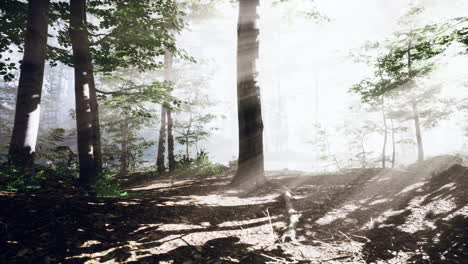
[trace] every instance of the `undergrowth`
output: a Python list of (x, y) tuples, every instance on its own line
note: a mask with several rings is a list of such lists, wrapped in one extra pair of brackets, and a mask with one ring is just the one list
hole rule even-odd
[[(58, 163), (54, 164), (35, 164), (33, 175), (24, 175), (19, 168), (7, 163), (2, 163), (0, 166), (0, 190), (4, 191), (22, 193), (41, 192), (53, 192), (74, 191), (79, 189), (78, 177), (78, 171), (77, 164)], [(97, 180), (94, 190), (98, 197), (121, 197), (126, 196), (129, 194), (121, 191), (120, 184), (118, 180), (114, 177), (115, 175), (105, 170)]]
[(195, 177), (206, 177), (216, 175), (221, 173), (225, 168), (224, 166), (215, 163), (210, 160), (206, 152), (201, 151), (195, 159), (188, 159), (184, 155), (179, 161), (178, 159), (176, 168), (184, 174), (189, 174)]
[(5, 163), (0, 164), (0, 190), (14, 192), (41, 192), (57, 190), (68, 190), (75, 189), (77, 185), (77, 177), (76, 179), (77, 170), (76, 165), (70, 165), (62, 163), (51, 165), (35, 165), (34, 171), (33, 175), (26, 175), (21, 173), (21, 170), (12, 165)]

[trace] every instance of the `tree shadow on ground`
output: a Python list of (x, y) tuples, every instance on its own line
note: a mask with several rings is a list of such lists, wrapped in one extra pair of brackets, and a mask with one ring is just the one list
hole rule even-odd
[(181, 264), (185, 263), (200, 264), (228, 264), (232, 263), (251, 264), (263, 264), (277, 260), (279, 256), (282, 260), (291, 261), (290, 256), (279, 249), (270, 251), (264, 250), (248, 250), (252, 245), (238, 242), (241, 240), (237, 237), (229, 236), (210, 240), (201, 246), (193, 246), (189, 245), (185, 246), (181, 246), (164, 254), (147, 256), (139, 259), (138, 261), (130, 262), (128, 263), (159, 263), (163, 261), (167, 263)]
[[(0, 196), (0, 224), (2, 228), (0, 236), (0, 263), (56, 263), (65, 261), (69, 263), (83, 263), (88, 260), (97, 258), (100, 262), (111, 261), (119, 263), (125, 262), (133, 255), (129, 252), (137, 252), (160, 246), (175, 237), (202, 232), (215, 232), (245, 229), (264, 225), (268, 223), (261, 210), (268, 207), (274, 212), (280, 214), (280, 209), (274, 210), (278, 205), (274, 202), (263, 204), (259, 206), (252, 205), (240, 206), (221, 206), (183, 205), (163, 206), (168, 199), (155, 197), (138, 199), (93, 199), (74, 196), (66, 197), (58, 196), (54, 197), (37, 195), (33, 196)], [(238, 220), (252, 221), (248, 223), (229, 223)], [(165, 225), (172, 225), (173, 228), (160, 229)], [(97, 252), (101, 252), (100, 256), (92, 255)]]
[(466, 193), (468, 186), (468, 168), (458, 165), (454, 165), (446, 171), (434, 176), (419, 190), (413, 190), (404, 203), (399, 206), (397, 213), (365, 232), (369, 241), (363, 246), (363, 254), (367, 262), (381, 260), (385, 261), (399, 257), (410, 263), (466, 263), (466, 257), (468, 237), (466, 231), (468, 224), (467, 210), (468, 200)]
[[(162, 187), (150, 188), (137, 192), (146, 194), (140, 197), (119, 199), (115, 198), (99, 199), (86, 198), (73, 195), (0, 195), (0, 263), (83, 263), (89, 260), (102, 262), (165, 263), (264, 263), (277, 259), (286, 260), (291, 258), (290, 253), (270, 246), (252, 248), (241, 233), (244, 229), (263, 228), (268, 232), (273, 228), (280, 235), (283, 229), (271, 226), (269, 222), (285, 222), (284, 205), (280, 200), (271, 199), (266, 202), (243, 205), (224, 206), (205, 204), (193, 204), (182, 200), (190, 199), (190, 195), (203, 195), (219, 193), (227, 190), (220, 184), (228, 180), (220, 178), (185, 183), (172, 188)], [(387, 260), (395, 256), (393, 252), (421, 252), (411, 257), (416, 260), (437, 262), (443, 258), (455, 260), (460, 257), (460, 249), (466, 247), (464, 228), (467, 224), (466, 217), (453, 215), (467, 203), (467, 168), (454, 166), (448, 171), (434, 177), (426, 182), (424, 177), (413, 178), (408, 174), (399, 175), (401, 182), (388, 186), (390, 172), (376, 169), (360, 170), (338, 175), (283, 177), (276, 177), (273, 181), (278, 183), (254, 193), (249, 193), (246, 197), (262, 196), (273, 193), (279, 194), (279, 186), (285, 185), (299, 197), (294, 203), (295, 208), (303, 214), (297, 231), (301, 243), (313, 246), (316, 240), (332, 240), (342, 239), (341, 230), (344, 236), (360, 235), (363, 246), (362, 254), (367, 262), (378, 260)], [(434, 201), (453, 201), (455, 205), (444, 211), (424, 214), (423, 219), (431, 222), (435, 229), (424, 228), (411, 233), (400, 228), (414, 217), (414, 199), (419, 199), (418, 207), (429, 206)], [(347, 211), (344, 216), (328, 223), (316, 223), (336, 209), (342, 209), (350, 200), (357, 201), (368, 196), (369, 199)], [(377, 215), (390, 208), (396, 213), (367, 230), (359, 230), (373, 216)], [(188, 237), (199, 234), (203, 236), (195, 242), (187, 242)], [(372, 203), (381, 197), (397, 201), (391, 204), (387, 200), (381, 203)], [(408, 179), (417, 184), (415, 188), (405, 188)], [(363, 193), (363, 188), (372, 188), (374, 193)], [(266, 209), (275, 219), (264, 217)], [(354, 223), (346, 223), (350, 219), (356, 219)], [(179, 205), (173, 201), (183, 201)]]

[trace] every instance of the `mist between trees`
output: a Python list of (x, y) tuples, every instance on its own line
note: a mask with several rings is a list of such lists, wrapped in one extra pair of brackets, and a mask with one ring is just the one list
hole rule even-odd
[[(466, 66), (467, 20), (451, 7), (443, 4), (407, 4), (399, 3), (363, 6), (353, 14), (334, 9), (332, 4), (318, 2), (313, 6), (296, 1), (277, 1), (271, 4), (241, 1), (239, 11), (232, 2), (194, 1), (114, 1), (40, 1), (28, 3), (10, 0), (1, 4), (2, 17), (1, 66), (1, 139), (3, 159), (24, 169), (24, 173), (33, 173), (33, 163), (78, 162), (80, 184), (90, 189), (104, 169), (123, 175), (135, 171), (146, 170), (161, 174), (201, 162), (225, 164), (240, 159), (238, 177), (255, 178), (266, 169), (297, 169), (313, 171), (341, 171), (351, 168), (396, 168), (440, 154), (466, 155), (466, 79), (461, 70)], [(392, 11), (375, 20), (374, 28), (356, 17), (385, 9)], [(356, 31), (354, 35), (339, 34), (343, 29)]]

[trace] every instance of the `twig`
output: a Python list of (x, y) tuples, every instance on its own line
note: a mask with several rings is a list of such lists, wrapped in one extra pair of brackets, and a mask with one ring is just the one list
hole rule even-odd
[(343, 231), (338, 230), (338, 232), (344, 236), (344, 237), (353, 242), (355, 241), (353, 240), (349, 237), (349, 236), (342, 232)]
[(277, 262), (284, 263), (285, 263), (285, 261), (281, 259), (269, 256), (265, 254), (261, 253), (258, 254), (264, 257), (268, 258)]
[(368, 238), (364, 236), (356, 235), (351, 235), (358, 238), (362, 238), (363, 239), (367, 241), (365, 242), (370, 242), (372, 241)]
[(269, 221), (269, 225), (271, 230), (271, 234), (274, 241), (278, 240), (278, 237), (275, 232), (272, 224), (271, 217), (269, 213), (269, 212), (268, 208), (267, 208), (264, 213), (268, 218)]
[(326, 262), (336, 260), (338, 260), (350, 258), (354, 256), (346, 255), (348, 256), (342, 256), (329, 259), (325, 260), (322, 261)]

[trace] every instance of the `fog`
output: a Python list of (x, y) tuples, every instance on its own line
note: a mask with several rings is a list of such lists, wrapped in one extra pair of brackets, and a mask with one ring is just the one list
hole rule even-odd
[[(373, 71), (367, 65), (354, 62), (348, 54), (358, 49), (368, 41), (384, 40), (398, 29), (398, 19), (408, 10), (408, 1), (337, 1), (316, 1), (320, 11), (330, 18), (330, 22), (317, 23), (309, 19), (291, 15), (307, 6), (299, 1), (274, 7), (263, 0), (260, 16), (260, 45), (259, 76), (263, 107), (265, 158), (267, 169), (323, 170), (325, 165), (317, 160), (317, 148), (309, 142), (316, 138), (315, 124), (320, 124), (334, 131), (334, 127), (359, 122), (359, 115), (350, 113), (349, 107), (360, 103), (357, 96), (348, 92), (351, 87)], [(227, 119), (218, 121), (219, 130), (202, 145), (216, 161), (224, 163), (237, 155), (237, 132), (236, 91), (235, 69), (236, 57), (236, 23), (237, 11), (235, 7), (227, 4), (219, 8), (218, 17), (194, 23), (181, 35), (180, 44), (197, 59), (208, 59), (215, 71), (208, 85), (211, 96), (221, 103), (212, 111), (226, 113)], [(453, 114), (449, 120), (444, 121), (436, 128), (424, 131), (423, 139), (427, 156), (460, 152), (467, 147), (461, 114)], [(468, 64), (468, 58), (457, 55), (453, 52), (443, 59), (439, 68), (431, 74), (431, 79), (444, 81), (443, 94), (461, 99), (468, 95), (467, 88), (463, 84)], [(468, 3), (464, 1), (422, 1), (426, 9), (420, 17), (421, 24), (434, 22), (465, 15), (468, 10)], [(417, 155), (415, 146), (399, 146), (397, 164), (413, 163)], [(329, 140), (334, 143), (333, 150), (337, 152), (347, 152), (345, 140), (334, 132)], [(369, 138), (367, 146), (378, 153), (382, 144), (376, 139)], [(408, 138), (414, 135), (413, 129), (408, 130)]]
[[(350, 88), (373, 73), (373, 68), (363, 63), (358, 63), (351, 58), (350, 53), (363, 53), (361, 47), (368, 41), (383, 41), (399, 28), (398, 20), (408, 9), (408, 0), (360, 0), (350, 1), (330, 0), (312, 1), (294, 1), (273, 5), (268, 1), (261, 1), (260, 20), (260, 52), (258, 66), (263, 111), (265, 158), (266, 170), (281, 169), (317, 171), (335, 169), (333, 162), (321, 160), (317, 144), (319, 140), (317, 125), (326, 128), (330, 150), (343, 160), (350, 156), (349, 141), (343, 127), (356, 127), (366, 119), (377, 120), (375, 114), (366, 115), (362, 112), (350, 111), (350, 107), (361, 106), (360, 97), (349, 92)], [(199, 62), (189, 67), (203, 78), (203, 91), (215, 104), (205, 110), (218, 116), (209, 125), (218, 129), (212, 131), (212, 135), (199, 143), (198, 148), (206, 150), (214, 161), (224, 164), (237, 158), (238, 148), (236, 90), (236, 59), (237, 5), (230, 3), (219, 3), (214, 11), (205, 17), (187, 21), (189, 26), (177, 36), (177, 44)], [(426, 156), (461, 153), (468, 148), (465, 123), (467, 118), (461, 111), (454, 111), (448, 120), (443, 120), (435, 128), (422, 130)], [(453, 46), (438, 59), (438, 67), (427, 78), (429, 83), (443, 83), (441, 96), (456, 98), (459, 103), (468, 97), (467, 80), (468, 56), (457, 56), (461, 47)], [(46, 120), (45, 116), (55, 115), (56, 124), (41, 123), (44, 128), (61, 127), (72, 129), (75, 125), (70, 116), (70, 110), (74, 108), (73, 76), (71, 68), (63, 67), (59, 100), (54, 100), (51, 93), (44, 89), (42, 120)], [(468, 0), (428, 0), (419, 2), (425, 9), (416, 22), (422, 25), (438, 22), (468, 14)], [(398, 144), (396, 166), (414, 162), (417, 157), (417, 147), (413, 144)], [(382, 148), (381, 136), (370, 133), (363, 144), (376, 161)], [(156, 141), (160, 123), (155, 122), (139, 132), (148, 140)], [(301, 12), (310, 8), (315, 8), (328, 19), (320, 21), (301, 16)], [(155, 162), (157, 145), (146, 149), (145, 158), (150, 165)], [(408, 123), (408, 130), (396, 136), (400, 139), (414, 138), (414, 128)], [(174, 93), (183, 97), (187, 90), (179, 83)], [(162, 74), (157, 71), (152, 78), (162, 80)], [(49, 66), (46, 70), (45, 86), (52, 81), (46, 78)], [(183, 147), (178, 146), (175, 152), (182, 153)], [(178, 60), (175, 65), (188, 65)], [(190, 150), (195, 153), (194, 145)], [(387, 153), (391, 151), (387, 145)]]

